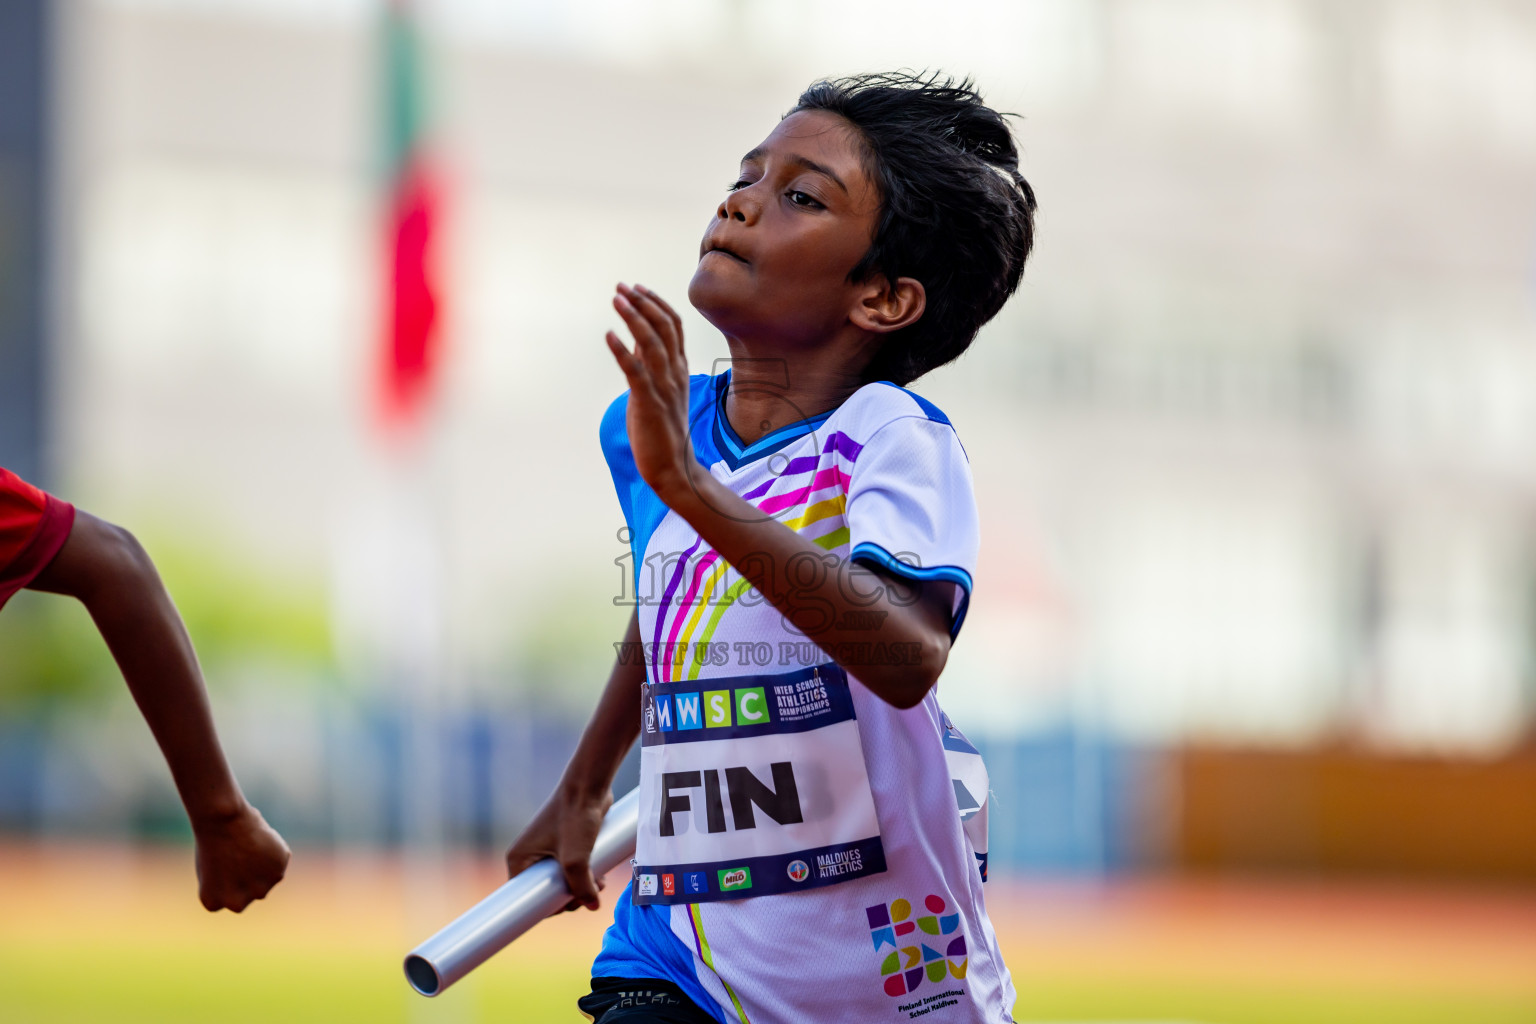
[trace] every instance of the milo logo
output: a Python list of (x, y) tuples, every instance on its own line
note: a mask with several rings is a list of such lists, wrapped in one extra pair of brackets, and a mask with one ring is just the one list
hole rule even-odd
[(731, 869), (722, 869), (717, 873), (721, 891), (728, 891), (744, 889), (749, 889), (752, 885), (750, 867), (740, 867)]

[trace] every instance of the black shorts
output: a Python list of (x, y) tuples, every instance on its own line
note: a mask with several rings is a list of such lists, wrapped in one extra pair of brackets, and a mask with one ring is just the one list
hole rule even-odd
[(578, 1000), (578, 1008), (599, 1024), (719, 1024), (718, 1020), (691, 1000), (673, 983), (657, 979), (636, 979), (603, 977), (591, 979), (591, 993)]

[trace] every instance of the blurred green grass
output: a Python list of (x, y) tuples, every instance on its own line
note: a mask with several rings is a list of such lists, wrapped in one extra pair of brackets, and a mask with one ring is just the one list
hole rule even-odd
[[(556, 958), (547, 945), (522, 963), (507, 953), (435, 1001), (409, 994), (394, 958), (371, 951), (340, 948), (321, 954), (138, 942), (126, 934), (120, 942), (30, 946), (11, 941), (0, 946), (0, 1016), (12, 1024), (152, 1024), (360, 1022), (511, 1021), (537, 1024), (580, 1021), (573, 1000), (584, 991), (589, 951)], [(1021, 995), (1015, 1014), (1020, 1021), (1180, 1021), (1222, 1024), (1528, 1024), (1536, 1020), (1536, 1000), (1474, 992), (1429, 994), (1300, 986), (1162, 983), (1112, 977), (1018, 978)]]
[(1014, 1014), (1019, 1021), (1176, 1021), (1194, 1024), (1474, 1024), (1533, 1024), (1536, 1020), (1536, 1000), (1471, 992), (1440, 995), (1286, 985), (1236, 985), (1213, 983), (1155, 983), (1142, 980), (1078, 978), (1058, 981), (1023, 982), (1016, 976), (1021, 992)]
[[(299, 849), (287, 878), (274, 893), (239, 916), (200, 910), (188, 847), (40, 841), (0, 841), (0, 1024), (244, 1024), (248, 1022), (430, 1024), (577, 1022), (575, 1005), (612, 912), (565, 914), (547, 921), (435, 1000), (414, 995), (400, 969), (406, 951), (502, 880), (496, 859), (468, 853), (423, 858), (360, 847), (342, 852)], [(988, 895), (989, 907), (1020, 997), (1014, 1013), (1020, 1022), (1179, 1022), (1183, 1024), (1536, 1024), (1536, 893), (1314, 883), (1243, 883), (1179, 880), (1094, 886), (1002, 884)], [(803, 967), (790, 961), (781, 966), (788, 977)]]
[[(228, 667), (277, 662), (304, 670), (273, 674), (273, 678), (327, 678), (334, 675), (332, 645), (324, 579), (312, 573), (301, 576), (231, 554), (239, 547), (190, 530), (163, 526), (138, 532), (182, 615), (204, 667), (209, 687), (217, 689), (229, 675)], [(111, 700), (120, 696), (121, 678), (86, 609), (73, 599), (24, 590), (13, 597), (0, 619), (0, 711), (44, 707), (56, 709)]]

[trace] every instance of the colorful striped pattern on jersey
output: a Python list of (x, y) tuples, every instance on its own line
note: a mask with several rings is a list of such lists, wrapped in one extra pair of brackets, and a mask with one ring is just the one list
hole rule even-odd
[[(847, 493), (852, 469), (863, 447), (841, 431), (828, 435), (819, 454), (790, 459), (782, 472), (742, 496), (766, 516), (775, 518), (794, 531), (805, 535), (827, 552), (848, 544), (850, 535), (846, 520)], [(674, 681), (683, 670), (687, 679), (696, 678), (703, 664), (701, 659), (688, 657), (687, 652), (710, 642), (725, 611), (752, 586), (745, 578), (737, 578), (717, 597), (717, 589), (732, 567), (710, 547), (694, 558), (703, 543), (698, 539), (679, 559), (667, 583), (656, 620), (654, 677), (661, 682)], [(685, 573), (691, 577), (681, 598), (675, 598)]]
[(697, 950), (700, 958), (716, 975), (730, 998), (741, 1024), (751, 1024), (735, 991), (716, 968), (713, 955), (704, 930), (701, 914), (701, 904), (688, 904), (690, 920), (693, 927)]

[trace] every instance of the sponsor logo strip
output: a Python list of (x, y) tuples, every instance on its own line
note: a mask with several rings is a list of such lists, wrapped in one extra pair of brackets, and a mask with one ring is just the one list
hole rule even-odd
[(856, 718), (846, 673), (834, 663), (779, 675), (744, 676), (696, 682), (659, 683), (647, 688), (641, 742), (645, 745), (735, 739), (760, 735), (805, 732)]
[[(886, 861), (879, 836), (859, 841), (777, 855), (740, 859), (710, 864), (644, 865), (635, 867), (636, 883), (630, 896), (636, 905), (704, 902), (809, 890), (886, 871)], [(664, 881), (669, 874), (677, 880), (674, 893), (668, 893)], [(660, 886), (642, 880), (659, 877), (663, 882)]]

